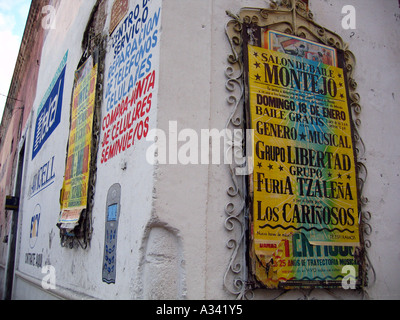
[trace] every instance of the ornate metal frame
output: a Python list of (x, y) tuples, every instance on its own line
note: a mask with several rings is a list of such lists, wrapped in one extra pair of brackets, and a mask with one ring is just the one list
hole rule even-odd
[[(358, 186), (360, 197), (360, 231), (365, 260), (362, 266), (364, 275), (362, 290), (363, 296), (367, 296), (366, 286), (375, 283), (375, 272), (369, 259), (366, 249), (370, 248), (371, 244), (367, 237), (373, 232), (370, 223), (371, 213), (365, 209), (369, 200), (362, 195), (363, 187), (367, 178), (367, 169), (363, 162), (365, 161), (365, 146), (358, 132), (361, 122), (359, 118), (361, 112), (360, 97), (356, 91), (357, 84), (353, 77), (356, 58), (340, 36), (313, 21), (313, 15), (308, 9), (307, 5), (302, 0), (283, 0), (277, 1), (271, 0), (270, 8), (254, 8), (246, 7), (241, 9), (238, 15), (226, 11), (227, 15), (231, 18), (226, 25), (225, 32), (230, 45), (231, 51), (228, 57), (228, 65), (225, 72), (227, 78), (226, 88), (229, 93), (227, 100), (228, 104), (232, 106), (232, 110), (226, 125), (226, 129), (245, 129), (243, 118), (243, 106), (245, 94), (244, 71), (242, 52), (243, 39), (242, 34), (244, 25), (252, 24), (301, 37), (343, 50), (349, 90), (349, 101), (353, 118), (353, 131), (356, 153)], [(224, 287), (239, 299), (253, 298), (253, 287), (248, 278), (246, 266), (246, 235), (248, 223), (248, 209), (246, 205), (246, 188), (245, 177), (238, 177), (235, 172), (235, 165), (229, 165), (233, 185), (228, 188), (227, 193), (233, 200), (225, 206), (226, 217), (225, 226), (226, 230), (234, 236), (228, 240), (227, 246), (232, 252), (224, 278)], [(371, 270), (372, 275), (372, 281), (368, 281), (367, 276)]]

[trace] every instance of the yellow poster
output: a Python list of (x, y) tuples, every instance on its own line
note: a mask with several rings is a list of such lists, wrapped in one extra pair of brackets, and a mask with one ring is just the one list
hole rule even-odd
[(252, 204), (252, 244), (255, 257), (254, 267), (259, 280), (268, 286), (275, 287), (282, 282), (339, 280), (343, 264), (356, 266), (354, 258), (355, 247), (359, 246), (358, 197), (356, 179), (356, 169), (351, 127), (351, 117), (349, 111), (343, 69), (315, 61), (248, 45), (249, 93), (251, 125), (255, 132), (253, 144), (254, 156), (254, 172), (252, 178), (253, 199)]
[(95, 103), (96, 86), (97, 76), (97, 63), (95, 66), (91, 57), (76, 71), (75, 78), (75, 85), (71, 113), (71, 122), (66, 165), (63, 187), (61, 195), (61, 208), (62, 212), (59, 223), (77, 223), (80, 217), (80, 213), (87, 207), (87, 198), (90, 170), (91, 152), (92, 132)]

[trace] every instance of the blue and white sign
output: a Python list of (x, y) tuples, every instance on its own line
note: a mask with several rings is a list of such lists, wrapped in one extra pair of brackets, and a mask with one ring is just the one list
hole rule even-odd
[(34, 138), (32, 156), (32, 160), (34, 159), (45, 143), (59, 124), (61, 120), (62, 104), (64, 86), (64, 82), (66, 67), (66, 63), (68, 52), (67, 52), (57, 71), (55, 76), (50, 86), (45, 95), (39, 108), (36, 121)]

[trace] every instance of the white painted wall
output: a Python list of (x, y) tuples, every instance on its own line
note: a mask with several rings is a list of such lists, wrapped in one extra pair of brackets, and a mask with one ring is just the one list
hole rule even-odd
[[(362, 116), (361, 135), (367, 147), (366, 160), (369, 174), (364, 192), (369, 201), (367, 208), (372, 214), (372, 233), (368, 238), (373, 245), (368, 251), (371, 262), (377, 274), (375, 282), (372, 271), (370, 275), (371, 286), (368, 290), (369, 296), (374, 299), (388, 298), (399, 299), (400, 280), (396, 266), (400, 258), (399, 250), (397, 246), (400, 218), (398, 211), (399, 204), (396, 192), (399, 187), (399, 148), (393, 139), (400, 133), (396, 122), (400, 117), (398, 105), (399, 79), (398, 71), (399, 59), (398, 55), (400, 32), (400, 11), (398, 1), (323, 1), (311, 0), (311, 7), (316, 22), (337, 33), (347, 42), (357, 59), (355, 78), (358, 83), (357, 91), (361, 96)], [(169, 120), (178, 120), (178, 129), (192, 128), (198, 131), (207, 128), (224, 129), (231, 108), (226, 101), (227, 95), (224, 72), (228, 64), (226, 59), (230, 49), (223, 30), (228, 19), (225, 9), (237, 14), (242, 6), (265, 7), (265, 1), (185, 1), (184, 5), (178, 0), (165, 2), (163, 14), (163, 31), (161, 55), (160, 105), (158, 127), (167, 130)], [(231, 199), (225, 191), (230, 185), (230, 175), (225, 165), (170, 166), (160, 166), (158, 173), (156, 211), (161, 219), (179, 230), (183, 243), (188, 298), (200, 298), (219, 299), (232, 298), (223, 287), (223, 277), (229, 261), (231, 251), (224, 245), (231, 237), (224, 227), (225, 218), (224, 207)], [(342, 7), (349, 4), (356, 8), (356, 30), (342, 29)], [(314, 290), (310, 297), (329, 299), (333, 296), (322, 290)], [(334, 293), (340, 297), (356, 299), (358, 295), (340, 290)], [(272, 298), (278, 294), (259, 291), (255, 298)], [(285, 298), (304, 298), (303, 292), (294, 291)], [(179, 201), (172, 201), (179, 195)]]
[[(223, 208), (232, 200), (226, 193), (232, 182), (227, 165), (188, 164), (162, 165), (152, 166), (146, 162), (146, 152), (152, 142), (143, 140), (133, 148), (104, 164), (98, 163), (97, 181), (93, 219), (94, 232), (90, 248), (86, 250), (72, 250), (61, 248), (56, 224), (59, 211), (58, 197), (64, 171), (65, 151), (69, 127), (69, 110), (73, 81), (73, 73), (80, 59), (82, 34), (95, 1), (87, 1), (61, 1), (58, 11), (57, 28), (49, 32), (45, 41), (36, 102), (34, 108), (39, 104), (65, 52), (69, 50), (64, 92), (62, 122), (37, 158), (32, 162), (28, 153), (26, 162), (23, 193), (27, 195), (27, 187), (32, 173), (52, 156), (56, 155), (56, 183), (33, 199), (23, 198), (18, 251), (17, 277), (14, 298), (26, 298), (26, 278), (42, 279), (41, 270), (24, 263), (25, 253), (32, 251), (29, 247), (30, 218), (37, 203), (41, 204), (43, 212), (40, 237), (33, 251), (43, 254), (45, 261), (56, 267), (57, 285), (79, 298), (81, 294), (102, 299), (231, 299), (236, 298), (224, 288), (224, 277), (232, 251), (225, 245), (233, 236), (225, 227), (226, 215)], [(367, 208), (372, 214), (369, 256), (377, 275), (376, 282), (367, 290), (372, 299), (389, 298), (400, 299), (400, 277), (397, 272), (397, 265), (400, 261), (400, 251), (397, 245), (400, 228), (399, 201), (396, 193), (400, 186), (399, 165), (400, 148), (394, 139), (400, 132), (396, 121), (400, 118), (398, 68), (399, 63), (400, 13), (398, 1), (330, 0), (311, 0), (311, 8), (316, 22), (337, 33), (347, 42), (357, 58), (356, 79), (363, 109), (361, 116), (362, 123), (360, 133), (367, 147), (366, 160), (369, 174), (364, 194), (369, 200)], [(162, 2), (162, 25), (159, 32), (159, 51), (154, 51), (154, 61), (159, 60), (159, 83), (149, 124), (151, 129), (159, 128), (168, 133), (170, 121), (176, 121), (178, 131), (189, 127), (199, 133), (202, 129), (216, 128), (221, 131), (225, 126), (232, 107), (225, 101), (229, 94), (225, 89), (227, 60), (230, 49), (225, 34), (225, 25), (230, 19), (224, 10), (235, 13), (245, 6), (264, 7), (267, 1), (255, 0), (170, 0)], [(107, 285), (101, 281), (101, 264), (103, 256), (106, 197), (108, 188), (117, 181), (122, 187), (122, 199), (118, 238), (117, 285)], [(341, 27), (342, 7), (351, 3), (357, 12), (357, 26), (355, 30), (345, 30)], [(278, 292), (258, 291), (255, 299), (274, 298)], [(329, 299), (333, 296), (322, 290), (314, 290), (310, 297)], [(304, 292), (294, 291), (281, 298), (295, 299), (304, 297)], [(358, 295), (339, 290), (334, 293), (342, 298), (358, 298)], [(31, 127), (26, 150), (31, 152), (34, 127)], [(161, 1), (152, 0), (152, 9), (161, 6)], [(130, 1), (132, 9), (139, 1)]]
[[(373, 266), (376, 272), (376, 282), (368, 291), (372, 299), (400, 299), (400, 277), (397, 266), (400, 261), (400, 252), (397, 244), (399, 240), (400, 223), (398, 190), (400, 185), (399, 167), (400, 149), (395, 139), (400, 133), (398, 122), (400, 118), (399, 98), (400, 86), (400, 77), (399, 72), (400, 58), (398, 54), (400, 34), (400, 10), (398, 1), (367, 1), (312, 1), (312, 9), (318, 22), (324, 23), (327, 27), (341, 35), (357, 58), (355, 78), (358, 84), (357, 91), (360, 95), (362, 108), (360, 133), (366, 145), (366, 164), (368, 171), (368, 177), (364, 192), (369, 201), (367, 208), (371, 213), (372, 217), (371, 221), (372, 233), (369, 237), (372, 245), (368, 252)], [(355, 30), (342, 30), (340, 22), (341, 16), (340, 12), (342, 7), (347, 4), (352, 4), (356, 10), (357, 17)]]
[[(35, 103), (33, 107), (31, 124), (26, 142), (26, 150), (21, 205), (19, 220), (19, 234), (20, 238), (17, 245), (17, 255), (16, 270), (39, 280), (43, 278), (41, 269), (25, 263), (26, 253), (43, 254), (43, 265), (46, 261), (57, 269), (59, 284), (63, 284), (62, 274), (73, 272), (74, 260), (83, 253), (78, 251), (73, 259), (69, 256), (70, 252), (60, 249), (59, 232), (56, 226), (58, 219), (60, 208), (57, 198), (62, 187), (65, 164), (65, 155), (68, 138), (71, 95), (74, 78), (74, 71), (82, 54), (81, 49), (82, 34), (95, 1), (80, 1), (79, 3), (61, 2), (57, 12), (56, 28), (49, 31), (45, 40), (42, 55), (42, 63), (39, 71), (38, 86)], [(37, 110), (49, 86), (63, 57), (69, 50), (65, 80), (61, 122), (37, 156), (31, 161)], [(54, 171), (56, 175), (55, 183), (33, 198), (29, 200), (29, 186), (35, 172), (53, 156), (55, 156)], [(39, 236), (33, 250), (29, 242), (31, 218), (37, 205), (40, 205), (41, 213)], [(22, 298), (23, 290), (14, 290), (14, 298)], [(65, 279), (71, 288), (72, 276)], [(18, 275), (14, 281), (17, 288), (20, 280)], [(70, 18), (64, 17), (66, 12), (70, 12)], [(68, 41), (57, 41), (68, 38)]]
[[(79, 293), (87, 297), (115, 299), (134, 297), (133, 287), (140, 259), (140, 248), (145, 227), (152, 214), (153, 167), (146, 160), (146, 151), (150, 143), (144, 139), (136, 142), (134, 146), (106, 163), (101, 163), (101, 148), (98, 155), (97, 183), (93, 213), (93, 239), (88, 250), (61, 248), (60, 243), (59, 231), (56, 225), (60, 210), (58, 199), (63, 180), (68, 133), (72, 87), (74, 80), (74, 73), (82, 54), (81, 43), (84, 32), (95, 1), (65, 2), (61, 1), (57, 11), (56, 29), (50, 31), (45, 40), (36, 101), (33, 112), (33, 122), (28, 140), (24, 181), (20, 225), (20, 242), (18, 248), (17, 274), (14, 297), (24, 299), (28, 297), (24, 288), (27, 278), (40, 283), (44, 276), (38, 267), (25, 263), (25, 253), (43, 254), (43, 265), (48, 264), (54, 266), (56, 273), (56, 285), (61, 290), (71, 290), (71, 295), (80, 298)], [(61, 122), (34, 160), (30, 162), (37, 108), (63, 56), (68, 49), (68, 55)], [(106, 199), (108, 190), (115, 183), (122, 184), (120, 225), (118, 235), (117, 262), (117, 285), (108, 285), (102, 281), (102, 270), (105, 230)], [(34, 173), (55, 154), (55, 164), (56, 182), (48, 188), (31, 199), (27, 196), (30, 182)], [(30, 222), (33, 212), (39, 203), (41, 210), (39, 237), (33, 249), (29, 245)], [(157, 93), (158, 80), (156, 80), (148, 126), (154, 128), (157, 112)], [(153, 39), (152, 54), (152, 66), (158, 78), (159, 42)], [(108, 43), (104, 81), (108, 81), (108, 71), (114, 55), (111, 42)], [(153, 1), (148, 5), (149, 17), (161, 8), (161, 1)], [(137, 4), (143, 5), (143, 1), (130, 1), (129, 11), (134, 10)], [(107, 113), (106, 104), (102, 106), (102, 119)], [(108, 33), (110, 15), (108, 15), (105, 33)], [(109, 1), (107, 11), (111, 12), (112, 1)], [(101, 141), (104, 141), (104, 132), (101, 132)], [(161, 20), (154, 29), (159, 29)]]

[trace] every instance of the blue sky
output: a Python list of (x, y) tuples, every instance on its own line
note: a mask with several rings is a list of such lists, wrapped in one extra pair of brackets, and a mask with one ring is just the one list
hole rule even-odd
[(31, 0), (0, 0), (0, 38), (2, 45), (0, 48), (0, 118), (3, 114), (3, 110), (6, 100), (6, 98), (2, 95), (7, 95), (8, 93), (11, 80), (14, 70), (15, 64), (23, 34), (31, 2)]

